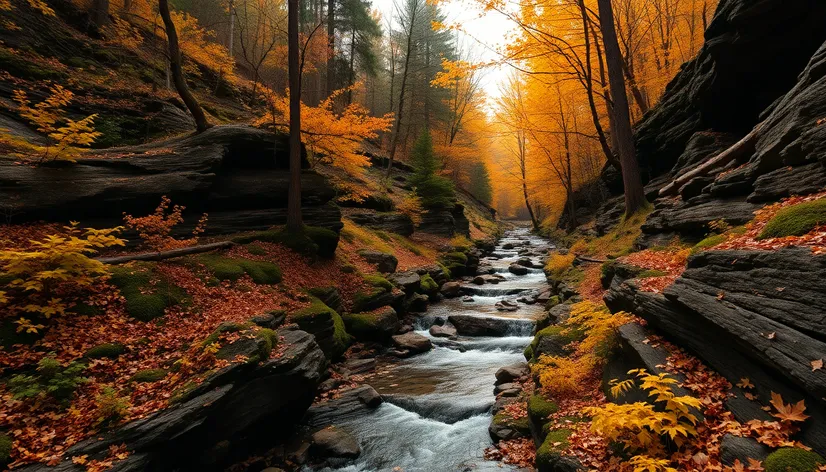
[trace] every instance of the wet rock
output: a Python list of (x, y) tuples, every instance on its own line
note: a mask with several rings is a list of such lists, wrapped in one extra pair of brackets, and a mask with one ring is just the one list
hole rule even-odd
[(395, 285), (403, 290), (408, 295), (419, 291), (421, 284), (421, 277), (416, 271), (406, 271), (404, 272), (397, 272), (387, 277), (388, 280)]
[(441, 286), (440, 293), (447, 298), (453, 298), (459, 296), (461, 288), (461, 284), (458, 282), (448, 282)]
[(511, 264), (508, 268), (509, 272), (510, 272), (516, 275), (525, 275), (529, 272), (528, 268), (517, 264)]
[(510, 326), (507, 320), (496, 318), (486, 318), (469, 315), (452, 315), (447, 318), (455, 327), (458, 333), (462, 335), (473, 336), (504, 336), (509, 332)]
[(484, 263), (479, 265), (477, 269), (477, 274), (483, 275), (486, 274), (494, 274), (496, 269), (491, 266), (491, 265), (487, 263)]
[(424, 313), (427, 309), (429, 301), (429, 297), (427, 295), (415, 293), (411, 296), (405, 301), (405, 305), (407, 312), (418, 313)]
[(462, 302), (467, 303), (471, 303), (475, 301), (476, 300), (472, 297), (470, 296), (466, 296), (462, 298)]
[(351, 373), (355, 375), (362, 374), (374, 371), (376, 367), (376, 358), (367, 358), (365, 359), (349, 359), (345, 361), (344, 365)]
[(454, 327), (444, 325), (442, 326), (435, 325), (430, 327), (429, 332), (432, 336), (437, 337), (455, 338), (457, 335), (457, 331)]
[(511, 383), (528, 374), (529, 373), (529, 369), (526, 363), (520, 363), (500, 368), (495, 374), (497, 384)]
[(725, 465), (732, 466), (737, 459), (744, 464), (749, 463), (748, 459), (762, 461), (769, 455), (769, 449), (752, 438), (735, 436), (731, 434), (726, 434), (722, 439), (720, 444), (721, 462)]
[(525, 267), (530, 268), (534, 267), (534, 263), (531, 259), (527, 257), (524, 257), (517, 260), (516, 264)]
[(346, 432), (335, 427), (329, 427), (317, 432), (312, 435), (311, 444), (311, 453), (315, 456), (321, 458), (355, 458), (359, 456), (361, 451), (357, 441), (353, 436)]
[(497, 310), (502, 311), (513, 312), (518, 310), (518, 304), (515, 303), (508, 300), (503, 300), (496, 302), (495, 306)]
[(416, 333), (412, 332), (404, 334), (393, 336), (392, 339), (396, 347), (401, 350), (414, 354), (425, 352), (431, 350), (433, 347), (432, 342), (426, 337)]
[(365, 313), (348, 314), (341, 316), (346, 326), (346, 331), (357, 339), (363, 341), (375, 341), (382, 342), (387, 340), (398, 331), (401, 325), (396, 312), (391, 306), (387, 306)]
[(515, 245), (512, 243), (504, 243), (501, 248), (504, 250), (511, 250), (515, 248)]
[(383, 401), (382, 396), (374, 389), (370, 386), (366, 384), (365, 388), (361, 388), (357, 395), (358, 399), (365, 405), (371, 408), (375, 408), (379, 406)]
[(482, 276), (477, 276), (473, 278), (472, 283), (476, 284), (477, 285), (483, 285), (486, 283), (486, 279)]
[(362, 249), (358, 251), (358, 254), (368, 262), (372, 264), (376, 265), (378, 271), (384, 273), (391, 273), (395, 272), (398, 264), (398, 260), (394, 255), (373, 250)]

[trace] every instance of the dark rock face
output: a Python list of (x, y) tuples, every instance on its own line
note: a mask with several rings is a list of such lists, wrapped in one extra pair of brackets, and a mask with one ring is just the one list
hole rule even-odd
[(321, 458), (355, 458), (359, 456), (361, 451), (357, 441), (353, 436), (346, 432), (334, 427), (330, 427), (319, 431), (312, 435), (311, 452), (314, 456)]
[[(104, 435), (102, 441), (96, 437), (79, 443), (66, 450), (66, 459), (57, 469), (41, 465), (34, 465), (20, 469), (28, 471), (84, 471), (84, 466), (72, 464), (71, 457), (85, 454), (92, 458), (106, 457), (110, 445), (126, 444), (129, 450), (134, 452), (127, 461), (117, 463), (114, 470), (125, 471), (155, 470), (162, 471), (197, 468), (217, 469), (238, 455), (242, 455), (252, 447), (256, 437), (272, 441), (274, 434), (289, 434), (292, 425), (298, 422), (312, 402), (322, 373), (326, 367), (326, 359), (310, 334), (292, 329), (281, 329), (279, 334), (288, 346), (282, 356), (268, 360), (261, 364), (237, 364), (217, 373), (205, 380), (199, 389), (186, 397), (184, 401), (143, 419), (135, 421)], [(272, 424), (281, 425), (273, 431)]]
[[(826, 445), (826, 407), (820, 399), (826, 396), (826, 374), (822, 369), (813, 371), (810, 362), (823, 357), (826, 347), (826, 328), (823, 322), (826, 304), (826, 293), (822, 288), (822, 281), (826, 274), (826, 256), (812, 254), (809, 248), (789, 248), (776, 251), (707, 251), (690, 258), (686, 272), (661, 295), (638, 291), (633, 280), (613, 285), (604, 299), (611, 309), (631, 311), (647, 320), (650, 325), (706, 361), (710, 366), (735, 383), (741, 378), (749, 378), (756, 387), (754, 392), (763, 404), (768, 403), (771, 392), (777, 392), (788, 402), (804, 400), (811, 419), (805, 423), (799, 437), (805, 443), (822, 453)], [(758, 404), (741, 397), (727, 401), (728, 408), (742, 421), (765, 416)]]
[(642, 228), (643, 233), (647, 235), (675, 232), (700, 240), (709, 231), (708, 223), (717, 220), (724, 220), (732, 226), (742, 225), (754, 218), (753, 212), (760, 208), (760, 205), (746, 202), (744, 198), (720, 199), (713, 199), (708, 196), (702, 196), (688, 201), (675, 204), (668, 202), (658, 206), (649, 216)]
[[(793, 3), (773, 0), (756, 3), (739, 0), (726, 0), (721, 2), (705, 34), (706, 42), (696, 58), (686, 64), (669, 85), (659, 104), (646, 115), (638, 126), (635, 137), (640, 165), (652, 177), (668, 172), (678, 161), (691, 137), (697, 132), (710, 129), (743, 136), (759, 121), (758, 115), (775, 100), (794, 86), (797, 76), (826, 37), (826, 5), (816, 0), (810, 0)], [(759, 82), (751, 79), (760, 76)]]
[(721, 463), (731, 466), (738, 460), (744, 464), (748, 463), (748, 459), (762, 461), (769, 455), (769, 449), (752, 438), (739, 437), (729, 434), (722, 437), (720, 446), (721, 452)]
[(359, 250), (358, 254), (368, 262), (376, 265), (379, 272), (386, 273), (391, 273), (395, 272), (398, 262), (397, 258), (394, 255), (372, 250)]
[[(79, 220), (90, 226), (105, 227), (121, 224), (123, 211), (137, 216), (151, 213), (165, 194), (175, 203), (186, 206), (185, 223), (175, 228), (176, 234), (189, 234), (202, 213), (210, 214), (206, 230), (208, 234), (223, 234), (248, 230), (260, 230), (285, 223), (289, 174), (287, 137), (244, 126), (217, 126), (201, 134), (140, 146), (115, 150), (97, 157), (82, 159), (75, 163), (55, 162), (36, 168), (15, 165), (9, 160), (0, 160), (0, 196), (15, 214), (15, 222), (39, 220), (58, 221)], [(337, 230), (341, 229), (340, 210), (332, 202), (336, 192), (325, 178), (307, 169), (302, 176), (302, 202), (306, 224)], [(120, 154), (131, 154), (129, 158), (115, 157)]]
[(424, 216), (417, 230), (421, 232), (434, 234), (444, 236), (452, 236), (456, 234), (469, 235), (469, 222), (464, 214), (464, 206), (457, 203), (453, 209), (430, 209)]
[(530, 371), (526, 363), (521, 363), (510, 366), (507, 366), (499, 369), (495, 374), (497, 384), (504, 383), (510, 383), (515, 381), (528, 374)]
[(414, 271), (406, 271), (404, 272), (394, 273), (388, 277), (388, 280), (401, 289), (407, 294), (411, 294), (419, 291), (421, 279), (420, 275)]

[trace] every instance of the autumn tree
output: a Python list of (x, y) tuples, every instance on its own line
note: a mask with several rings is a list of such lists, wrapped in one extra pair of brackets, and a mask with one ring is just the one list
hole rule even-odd
[(205, 114), (197, 100), (188, 88), (183, 73), (182, 58), (179, 46), (177, 33), (169, 9), (168, 0), (159, 0), (159, 11), (165, 26), (168, 44), (169, 59), (173, 79), (176, 89), (195, 120), (197, 132), (202, 132), (210, 127)]

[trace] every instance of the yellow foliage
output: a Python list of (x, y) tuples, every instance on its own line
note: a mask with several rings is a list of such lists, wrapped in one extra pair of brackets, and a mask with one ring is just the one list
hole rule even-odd
[(545, 272), (552, 276), (554, 279), (559, 279), (571, 268), (575, 258), (575, 254), (571, 251), (564, 255), (556, 252), (551, 255), (545, 265)]
[(643, 455), (639, 455), (631, 458), (627, 464), (630, 469), (634, 472), (677, 472), (677, 469), (669, 466), (669, 461), (665, 459), (658, 459)]
[[(176, 11), (172, 11), (171, 16), (177, 30), (181, 50), (186, 57), (215, 71), (220, 71), (224, 77), (232, 77), (235, 65), (235, 61), (224, 46), (213, 41), (215, 33), (200, 26), (196, 18), (186, 13)], [(201, 72), (195, 67), (187, 67), (187, 73), (199, 76)]]
[[(107, 267), (102, 263), (89, 257), (99, 249), (114, 246), (124, 246), (124, 241), (116, 236), (123, 228), (99, 229), (86, 228), (82, 231), (75, 222), (66, 228), (66, 235), (50, 235), (39, 241), (31, 241), (31, 248), (0, 250), (0, 269), (5, 274), (14, 278), (8, 284), (0, 302), (7, 305), (7, 312), (13, 314), (21, 312), (35, 313), (47, 319), (55, 315), (63, 315), (67, 306), (66, 301), (58, 296), (58, 288), (75, 289), (92, 285), (97, 277), (108, 273)], [(35, 331), (39, 325), (33, 325), (27, 318), (21, 318), (18, 322), (18, 331)], [(59, 290), (63, 293), (69, 290)]]
[[(359, 175), (370, 165), (369, 158), (360, 152), (360, 144), (367, 139), (376, 139), (379, 132), (390, 130), (392, 123), (392, 114), (381, 117), (371, 117), (367, 109), (355, 103), (350, 105), (339, 114), (334, 111), (334, 104), (341, 95), (347, 92), (348, 88), (337, 91), (314, 108), (301, 103), (301, 129), (302, 139), (314, 163), (326, 163), (344, 170), (352, 175)], [(264, 127), (284, 132), (289, 132), (289, 90), (283, 96), (270, 91), (265, 94), (269, 111), (255, 122), (256, 126)]]
[(55, 11), (47, 5), (44, 0), (27, 0), (28, 4), (34, 9), (39, 11), (41, 13), (46, 16), (56, 16)]
[[(50, 96), (45, 100), (32, 106), (25, 92), (21, 90), (14, 90), (14, 99), (19, 105), (18, 111), (21, 116), (37, 126), (38, 131), (47, 135), (55, 144), (52, 159), (62, 159), (73, 161), (80, 153), (74, 146), (89, 146), (102, 134), (93, 130), (93, 124), (96, 114), (91, 115), (78, 121), (67, 118), (65, 108), (71, 101), (74, 96), (72, 92), (59, 85), (55, 85), (50, 88)], [(46, 146), (41, 160), (49, 159), (52, 146)]]
[(408, 216), (412, 221), (414, 228), (418, 227), (423, 220), (423, 216), (427, 212), (422, 205), (421, 197), (411, 192), (409, 195), (405, 196), (401, 202), (396, 206), (396, 210), (401, 213)]
[(541, 386), (547, 391), (553, 394), (562, 396), (575, 394), (580, 392), (583, 386), (583, 380), (592, 373), (593, 369), (599, 365), (599, 359), (590, 353), (579, 357), (540, 356), (533, 368), (534, 372), (538, 372)]
[(604, 306), (588, 301), (584, 301), (579, 303), (572, 305), (570, 318), (566, 321), (570, 325), (579, 327), (586, 331), (586, 336), (579, 344), (577, 348), (578, 352), (585, 354), (593, 353), (602, 356), (606, 355), (617, 346), (617, 340), (616, 333), (619, 328), (633, 320), (632, 315), (622, 312), (611, 314)]
[[(621, 405), (610, 403), (600, 407), (591, 407), (584, 409), (585, 413), (592, 416), (592, 431), (611, 441), (621, 442), (625, 449), (635, 452), (643, 452), (659, 456), (664, 452), (660, 437), (666, 435), (678, 446), (685, 444), (688, 439), (697, 435), (695, 427), (697, 418), (690, 409), (699, 409), (703, 406), (699, 399), (689, 396), (677, 396), (673, 390), (678, 382), (666, 374), (651, 374), (643, 369), (636, 369), (628, 372), (636, 377), (640, 389), (648, 393), (652, 402), (639, 402)], [(621, 394), (631, 389), (635, 381), (618, 382), (615, 379), (612, 383), (612, 393)], [(650, 458), (640, 458), (640, 465)], [(643, 468), (633, 470), (664, 470)]]
[(203, 214), (192, 233), (192, 238), (180, 240), (174, 238), (171, 234), (173, 228), (184, 221), (182, 214), (186, 207), (179, 205), (174, 205), (170, 211), (171, 200), (166, 196), (162, 196), (161, 202), (152, 214), (142, 217), (134, 217), (130, 215), (124, 214), (124, 222), (131, 229), (136, 231), (146, 247), (156, 251), (160, 251), (197, 245), (199, 235), (204, 232), (207, 221), (207, 214)]

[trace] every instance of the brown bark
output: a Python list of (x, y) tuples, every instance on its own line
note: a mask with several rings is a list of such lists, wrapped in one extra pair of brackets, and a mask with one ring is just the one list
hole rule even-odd
[(291, 232), (300, 232), (303, 228), (303, 224), (301, 208), (301, 145), (300, 102), (301, 92), (299, 54), (299, 20), (300, 0), (288, 0), (288, 60), (290, 95), (290, 134), (289, 138), (290, 150), (290, 180), (288, 194), (287, 230)]
[(409, 65), (413, 47), (413, 38), (416, 16), (418, 9), (418, 5), (414, 5), (409, 20), (410, 24), (407, 33), (407, 37), (406, 54), (405, 58), (399, 97), (398, 108), (396, 111), (389, 152), (389, 157), (386, 172), (388, 178), (390, 176), (398, 142), (402, 117), (404, 108), (406, 87), (409, 74)]
[(616, 128), (617, 140), (625, 193), (626, 215), (630, 216), (647, 206), (634, 147), (626, 90), (622, 67), (622, 58), (615, 30), (611, 0), (598, 0), (599, 14), (609, 78), (610, 87)]
[(110, 265), (115, 265), (133, 261), (158, 261), (190, 255), (213, 251), (219, 249), (229, 248), (235, 245), (235, 243), (228, 241), (219, 242), (196, 246), (176, 249), (165, 251), (138, 254), (121, 256), (96, 258), (99, 262)]
[(92, 7), (92, 14), (93, 20), (95, 24), (98, 28), (102, 27), (109, 23), (109, 0), (94, 0)]
[(168, 0), (159, 0), (159, 11), (165, 26), (168, 40), (169, 58), (172, 76), (175, 87), (181, 98), (193, 116), (196, 123), (197, 132), (203, 132), (211, 126), (197, 100), (188, 88), (183, 74), (181, 53), (179, 47), (178, 38), (174, 23), (171, 18), (168, 2)]
[(335, 80), (333, 68), (335, 55), (335, 0), (328, 0), (327, 5), (327, 30), (328, 52), (326, 68), (326, 96), (328, 97), (332, 95), (335, 87)]

